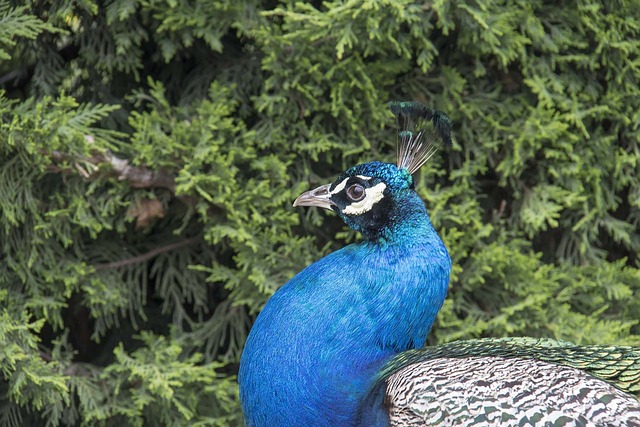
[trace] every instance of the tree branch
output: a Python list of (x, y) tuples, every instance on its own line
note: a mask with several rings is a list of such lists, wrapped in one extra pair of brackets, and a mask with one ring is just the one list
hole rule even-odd
[(159, 247), (147, 252), (134, 257), (108, 263), (98, 264), (93, 265), (95, 271), (102, 271), (112, 269), (116, 269), (144, 262), (149, 260), (160, 254), (182, 248), (193, 244), (201, 240), (201, 236), (194, 236), (194, 237), (186, 239), (167, 245)]
[[(115, 176), (119, 180), (124, 181), (128, 181), (132, 188), (165, 188), (174, 193), (175, 187), (175, 176), (168, 171), (164, 170), (155, 171), (143, 166), (131, 166), (129, 160), (120, 158), (107, 151), (103, 153), (98, 153), (90, 157), (76, 158), (68, 154), (57, 151), (52, 151), (50, 155), (54, 163), (66, 161), (70, 161), (81, 175), (87, 179), (94, 179), (101, 174), (100, 166), (107, 164), (109, 168), (106, 172), (107, 175)], [(48, 169), (53, 172), (59, 172), (63, 170), (54, 164)]]
[(166, 188), (173, 192), (175, 188), (175, 177), (167, 171), (154, 171), (144, 167), (139, 167), (131, 166), (128, 160), (119, 158), (109, 153), (104, 154), (105, 161), (109, 163), (116, 174), (119, 180), (127, 180), (133, 188), (151, 188), (155, 187)]

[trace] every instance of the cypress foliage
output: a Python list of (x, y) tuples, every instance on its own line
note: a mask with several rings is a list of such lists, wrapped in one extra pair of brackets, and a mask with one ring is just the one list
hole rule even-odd
[(326, 182), (354, 162), (376, 159), (394, 161), (394, 122), (384, 104), (391, 99), (419, 100), (448, 113), (454, 121), (456, 141), (450, 152), (441, 152), (423, 168), (417, 185), (455, 262), (449, 296), (429, 341), (435, 343), (470, 337), (530, 335), (587, 343), (640, 344), (639, 310), (640, 192), (640, 1), (450, 1), (368, 0), (312, 2), (240, 0), (82, 0), (74, 2), (0, 0), (0, 425), (133, 425), (241, 425), (235, 378), (236, 365), (251, 322), (269, 296), (304, 265), (356, 238), (334, 216), (312, 209), (295, 211), (289, 204), (303, 189)]

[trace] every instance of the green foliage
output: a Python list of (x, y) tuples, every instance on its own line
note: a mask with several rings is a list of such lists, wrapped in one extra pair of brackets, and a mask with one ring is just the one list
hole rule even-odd
[(356, 238), (332, 215), (313, 209), (294, 211), (289, 204), (303, 189), (327, 182), (357, 161), (394, 159), (394, 121), (384, 106), (389, 99), (419, 100), (452, 116), (457, 141), (451, 151), (438, 153), (418, 175), (418, 187), (454, 261), (450, 293), (429, 342), (436, 343), (471, 337), (532, 335), (583, 343), (640, 344), (640, 270), (640, 175), (640, 42), (640, 2), (444, 1), (374, 0), (307, 2), (114, 0), (61, 2), (0, 0), (0, 405), (0, 425), (241, 425), (234, 374), (242, 346), (255, 315), (273, 292), (306, 264)]
[(35, 15), (31, 14), (28, 6), (15, 6), (3, 1), (0, 5), (0, 60), (7, 60), (11, 58), (10, 51), (15, 48), (18, 42), (16, 39), (23, 38), (33, 40), (42, 32), (47, 31), (55, 31), (55, 27), (44, 22)]

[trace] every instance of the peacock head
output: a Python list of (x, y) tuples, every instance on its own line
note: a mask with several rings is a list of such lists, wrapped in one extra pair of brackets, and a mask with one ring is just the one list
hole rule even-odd
[(413, 191), (414, 186), (413, 179), (408, 170), (389, 163), (371, 162), (355, 166), (342, 173), (333, 183), (323, 185), (313, 190), (305, 192), (294, 201), (294, 206), (316, 206), (331, 210), (337, 213), (349, 227), (361, 233), (367, 238), (377, 238), (382, 231), (391, 223), (393, 216), (397, 216), (398, 206), (406, 196), (406, 191)]
[(345, 171), (332, 183), (323, 185), (300, 195), (294, 202), (293, 206), (315, 206), (331, 210), (337, 213), (349, 227), (361, 233), (365, 238), (370, 240), (389, 239), (398, 227), (420, 216), (427, 218), (424, 206), (414, 190), (415, 184), (412, 176), (437, 150), (439, 146), (451, 144), (451, 122), (445, 114), (414, 102), (389, 103), (391, 111), (396, 115), (400, 126), (397, 165), (375, 161), (357, 165)]

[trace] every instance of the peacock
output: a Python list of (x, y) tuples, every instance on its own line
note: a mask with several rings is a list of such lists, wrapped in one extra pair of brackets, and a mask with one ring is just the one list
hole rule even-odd
[(425, 340), (447, 295), (451, 262), (448, 251), (433, 226), (424, 204), (416, 192), (413, 175), (442, 145), (452, 144), (451, 121), (444, 113), (415, 102), (396, 102), (388, 104), (400, 123), (396, 164), (374, 161), (350, 167), (333, 182), (301, 194), (293, 206), (314, 206), (334, 211), (350, 228), (360, 233), (363, 239), (332, 253), (305, 268), (283, 286), (269, 299), (250, 331), (241, 358), (239, 373), (240, 398), (246, 426), (354, 426), (495, 425), (640, 426), (640, 349), (631, 347), (575, 346), (567, 342), (529, 338), (477, 339), (424, 348)]

